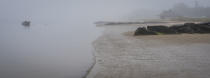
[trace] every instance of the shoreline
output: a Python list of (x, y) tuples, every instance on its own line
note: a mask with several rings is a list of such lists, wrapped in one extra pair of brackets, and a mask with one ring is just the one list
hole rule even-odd
[[(123, 34), (127, 32), (131, 32), (140, 25), (135, 26), (112, 26), (104, 27), (104, 31), (101, 36), (100, 36), (92, 43), (95, 50), (93, 53), (94, 54), (95, 62), (91, 67), (85, 78), (128, 78), (128, 77), (132, 78), (136, 78), (140, 77), (145, 78), (151, 77), (153, 78), (177, 78), (181, 75), (186, 78), (196, 78), (200, 77), (205, 78), (209, 77), (207, 73), (210, 71), (204, 72), (204, 69), (210, 68), (210, 66), (205, 67), (200, 67), (200, 69), (197, 73), (196, 71), (193, 72), (189, 70), (195, 70), (198, 65), (207, 66), (210, 62), (204, 60), (210, 60), (206, 55), (210, 55), (208, 52), (210, 50), (206, 47), (210, 47), (209, 38), (210, 40), (210, 34), (196, 34), (191, 35), (187, 34), (179, 35), (171, 35), (149, 36), (136, 36), (138, 37), (131, 36), (131, 33)], [(200, 55), (195, 51), (201, 51)], [(198, 74), (198, 72), (203, 72), (203, 74)], [(192, 61), (196, 59), (195, 63)], [(196, 38), (200, 36), (202, 38)], [(186, 72), (181, 72), (181, 70), (184, 71)], [(166, 71), (169, 72), (167, 75)], [(157, 77), (155, 75), (160, 75)], [(188, 74), (193, 75), (189, 76)], [(187, 53), (188, 51), (189, 49), (189, 53)], [(185, 66), (185, 62), (187, 62), (186, 64)], [(189, 65), (193, 64), (195, 65)]]
[(94, 61), (90, 68), (88, 69), (86, 74), (85, 74), (83, 78), (92, 78), (94, 76), (91, 76), (96, 74), (93, 74), (97, 72), (93, 70), (97, 70), (95, 69), (98, 68), (97, 61), (96, 52), (97, 54), (96, 50), (96, 46), (94, 46), (94, 42), (101, 36), (103, 35), (103, 32), (102, 35), (100, 35), (97, 39), (92, 42), (93, 50), (93, 59)]
[(94, 48), (93, 55), (93, 63), (92, 64), (88, 69), (85, 74), (82, 78), (87, 78), (87, 77), (90, 73), (93, 68), (95, 67), (96, 62), (96, 58), (94, 54), (95, 53), (95, 49)]

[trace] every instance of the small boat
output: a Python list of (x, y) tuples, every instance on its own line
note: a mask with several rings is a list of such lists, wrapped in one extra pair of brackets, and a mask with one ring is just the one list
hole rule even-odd
[(24, 26), (29, 27), (30, 25), (30, 21), (23, 21), (22, 24)]

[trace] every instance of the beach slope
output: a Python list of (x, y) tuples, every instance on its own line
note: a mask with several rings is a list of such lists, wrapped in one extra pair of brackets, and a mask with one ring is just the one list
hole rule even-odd
[(104, 26), (105, 29), (102, 35), (97, 40), (92, 43), (95, 48), (94, 54), (96, 59), (96, 63), (86, 78), (209, 78), (210, 76), (210, 34), (191, 34), (169, 35), (161, 35), (139, 36), (133, 36), (133, 32), (139, 27), (144, 25), (136, 25), (132, 26)]

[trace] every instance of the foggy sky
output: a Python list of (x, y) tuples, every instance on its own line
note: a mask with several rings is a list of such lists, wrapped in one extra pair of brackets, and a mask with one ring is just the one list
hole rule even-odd
[[(27, 19), (31, 20), (56, 21), (60, 20), (61, 21), (70, 20), (75, 17), (87, 19), (88, 21), (88, 17), (90, 19), (94, 18), (95, 19), (111, 19), (120, 18), (130, 14), (130, 12), (134, 12), (137, 10), (141, 10), (141, 9), (145, 10), (149, 10), (158, 11), (165, 10), (172, 7), (174, 5), (173, 4), (182, 2), (187, 4), (193, 6), (195, 0), (0, 0), (0, 7), (1, 11), (0, 16), (0, 20), (22, 20)], [(210, 4), (210, 0), (199, 0), (199, 4), (204, 6), (208, 6)], [(73, 19), (76, 20), (78, 19)]]

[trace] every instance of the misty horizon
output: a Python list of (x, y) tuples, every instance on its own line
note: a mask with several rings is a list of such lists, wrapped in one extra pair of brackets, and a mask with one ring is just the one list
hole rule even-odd
[[(190, 6), (194, 6), (195, 4), (195, 0), (162, 0), (158, 1), (146, 0), (126, 0), (122, 1), (118, 0), (113, 0), (99, 1), (95, 0), (83, 1), (74, 0), (64, 1), (66, 0), (59, 1), (53, 0), (55, 1), (47, 0), (38, 1), (32, 0), (21, 0), (15, 1), (5, 0), (1, 0), (0, 5), (1, 12), (2, 12), (0, 16), (1, 20), (10, 21), (14, 21), (18, 20), (20, 21), (24, 20), (41, 21), (52, 21), (56, 22), (61, 21), (69, 22), (71, 20), (79, 20), (73, 18), (82, 18), (86, 20), (94, 19), (95, 21), (100, 20), (119, 20), (133, 15), (131, 14), (140, 13), (144, 13), (140, 15), (146, 14), (148, 16), (147, 12), (151, 12), (153, 13), (148, 13), (152, 16), (157, 16), (161, 11), (166, 10), (173, 7), (174, 5), (175, 4), (180, 3), (184, 3)], [(203, 1), (198, 1), (200, 6), (208, 7), (210, 2), (210, 1), (206, 0), (201, 0)], [(142, 10), (143, 12), (140, 11)]]

